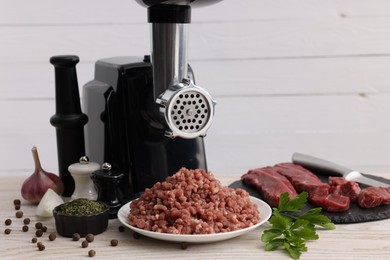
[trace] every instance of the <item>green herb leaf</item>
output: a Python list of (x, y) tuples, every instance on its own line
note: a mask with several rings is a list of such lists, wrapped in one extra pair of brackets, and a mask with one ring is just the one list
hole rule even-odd
[(267, 251), (273, 251), (277, 249), (278, 247), (283, 246), (284, 242), (285, 243), (284, 239), (273, 239), (273, 240), (266, 244), (265, 249)]
[(322, 208), (314, 208), (299, 215), (291, 214), (294, 212), (300, 213), (307, 203), (308, 192), (303, 192), (290, 201), (288, 192), (281, 194), (278, 208), (273, 208), (273, 215), (268, 222), (273, 226), (271, 228), (264, 231), (260, 239), (265, 243), (265, 251), (272, 251), (284, 246), (285, 251), (294, 259), (299, 259), (302, 253), (307, 251), (306, 241), (320, 239), (316, 231), (316, 225), (328, 229), (335, 229), (335, 226), (328, 217), (321, 214)]
[(305, 219), (309, 221), (311, 223), (315, 225), (322, 226), (323, 228), (332, 230), (336, 228), (329, 218), (324, 215), (323, 215), (319, 213), (322, 211), (322, 208), (315, 208), (308, 211), (300, 216), (300, 219)]
[(316, 240), (320, 237), (316, 233), (315, 229), (299, 229), (301, 230), (292, 231), (292, 234), (297, 237), (299, 237), (305, 240)]
[(291, 224), (291, 221), (290, 221), (282, 216), (283, 215), (273, 215), (269, 221), (269, 223), (273, 225), (273, 229), (277, 229), (283, 231), (288, 228)]
[(291, 258), (295, 259), (299, 259), (301, 255), (302, 252), (307, 251), (307, 248), (305, 251), (305, 248), (293, 246), (288, 243), (284, 243), (285, 250), (290, 254)]
[(285, 211), (296, 212), (300, 212), (301, 210), (305, 205), (307, 201), (308, 194), (307, 192), (303, 192), (296, 196), (294, 199), (290, 200), (289, 198), (289, 194), (286, 192), (282, 194), (281, 193), (279, 204), (279, 208), (278, 206), (279, 211)]
[(261, 240), (264, 242), (269, 242), (280, 236), (283, 232), (281, 230), (272, 228), (272, 229), (265, 230), (261, 237)]

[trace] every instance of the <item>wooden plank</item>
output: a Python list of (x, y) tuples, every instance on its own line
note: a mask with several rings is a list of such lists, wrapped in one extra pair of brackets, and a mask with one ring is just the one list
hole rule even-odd
[(304, 134), (292, 133), (271, 133), (243, 134), (235, 135), (231, 134), (217, 135), (210, 131), (205, 142), (209, 169), (218, 174), (224, 172), (235, 173), (238, 179), (242, 174), (246, 173), (249, 169), (273, 165), (282, 162), (291, 162), (292, 155), (295, 151), (319, 157), (362, 172), (374, 174), (378, 172), (389, 173), (390, 165), (388, 158), (390, 151), (390, 136), (388, 131), (384, 131), (372, 133), (363, 132), (359, 133), (338, 134), (334, 133), (308, 133)]
[(322, 59), (262, 60), (224, 61), (194, 61), (190, 64), (193, 67), (198, 84), (203, 86), (216, 96), (230, 96), (273, 95), (314, 95), (329, 94), (336, 95), (373, 93), (380, 92), (389, 92), (390, 75), (389, 71), (390, 65), (390, 59), (386, 57), (382, 57), (360, 58), (352, 57), (350, 58)]
[[(298, 151), (312, 154), (369, 172), (377, 171), (384, 172), (390, 167), (388, 156), (390, 149), (390, 120), (386, 120), (390, 105), (390, 95), (378, 95), (374, 94), (364, 98), (357, 96), (334, 96), (330, 95), (314, 96), (246, 97), (237, 98), (232, 97), (220, 98), (216, 109), (215, 119), (206, 139), (207, 153), (210, 167), (213, 171), (241, 173), (251, 167), (262, 166), (288, 160), (293, 152)], [(0, 101), (0, 117), (2, 124), (0, 131), (0, 157), (3, 162), (0, 166), (0, 172), (13, 172), (17, 171), (30, 172), (32, 162), (30, 149), (33, 145), (37, 145), (40, 151), (43, 166), (48, 170), (55, 171), (57, 167), (55, 129), (49, 124), (49, 119), (54, 113), (54, 102), (50, 100), (27, 100), (23, 101)]]
[(215, 122), (213, 122), (213, 133), (218, 135), (225, 134), (232, 134), (236, 135), (245, 134), (262, 134), (273, 133), (284, 134), (329, 133), (344, 134), (383, 131), (387, 130), (390, 125), (390, 120), (384, 120), (384, 114), (390, 110), (390, 94), (374, 94), (363, 97), (359, 96), (342, 95), (296, 96), (264, 97), (232, 97), (220, 98), (216, 110)]
[[(48, 57), (46, 63), (25, 63), (21, 64), (17, 63), (5, 64), (0, 65), (0, 87), (1, 91), (0, 96), (1, 99), (54, 99), (55, 93), (55, 80), (54, 67), (49, 63), (49, 59)], [(81, 60), (79, 64), (76, 66), (79, 86), (80, 88), (80, 96), (82, 93), (82, 86), (89, 81), (93, 79), (94, 71), (94, 64), (90, 63), (86, 63)]]
[(97, 58), (127, 55), (132, 56), (143, 55), (150, 52), (149, 39), (149, 28), (147, 24), (140, 24), (138, 25), (119, 25), (113, 26), (109, 25), (95, 26), (73, 26), (55, 27), (50, 26), (34, 27), (0, 27), (0, 34), (4, 35), (0, 39), (0, 56), (1, 64), (33, 62), (46, 63), (51, 56), (63, 54), (78, 54), (83, 61), (87, 61), (94, 62)]
[[(33, 24), (69, 24), (92, 23), (98, 24), (111, 23), (139, 23), (146, 22), (147, 13), (146, 9), (140, 6), (135, 1), (117, 0), (114, 5), (108, 1), (86, 0), (82, 1), (44, 0), (38, 0), (33, 3), (20, 0), (0, 0), (0, 24), (10, 24), (14, 25)], [(329, 4), (322, 2), (321, 7), (323, 8), (318, 8), (319, 1), (306, 1), (292, 0), (294, 1), (268, 0), (261, 1), (253, 0), (247, 0), (238, 4), (233, 1), (223, 1), (217, 4), (203, 8), (194, 8), (192, 11), (192, 22), (218, 21), (231, 21), (267, 19), (278, 19), (310, 17), (327, 16), (337, 14), (337, 7), (330, 2)]]
[(206, 145), (211, 168), (221, 172), (242, 171), (249, 168), (270, 165), (278, 162), (291, 160), (292, 153), (297, 151), (311, 154), (331, 160), (368, 172), (385, 172), (390, 166), (387, 158), (390, 151), (390, 139), (389, 126), (390, 120), (386, 120), (386, 111), (390, 111), (390, 95), (371, 95), (366, 98), (345, 96), (294, 97), (268, 98), (225, 98), (218, 103), (215, 120), (208, 134)]
[(115, 23), (124, 23), (135, 22), (139, 23), (146, 22), (147, 13), (146, 9), (137, 4), (135, 1), (118, 0), (114, 3), (105, 1), (82, 0), (78, 1), (50, 0), (38, 0), (34, 2), (19, 0), (0, 0), (0, 24), (9, 25), (24, 25), (28, 24), (32, 25), (53, 24), (72, 24), (77, 25), (81, 23), (92, 23), (96, 24)]
[[(291, 0), (287, 1), (283, 0), (250, 0), (242, 1), (238, 4), (234, 1), (226, 1), (204, 8), (197, 8), (192, 11), (192, 20), (194, 23), (198, 22), (213, 21), (215, 22), (226, 21), (292, 19), (308, 19), (322, 17), (331, 17), (386, 16), (390, 16), (390, 5), (389, 1), (383, 0), (377, 0), (374, 2), (367, 0)], [(120, 0), (116, 0), (114, 5), (110, 2), (99, 0), (66, 1), (62, 0), (37, 0), (33, 1), (13, 0), (0, 0), (0, 25), (19, 25), (28, 24), (33, 25), (48, 24), (69, 24), (92, 23), (96, 24), (113, 23), (142, 23), (146, 21), (146, 9), (140, 6), (134, 1)]]
[(42, 165), (46, 170), (51, 171), (57, 168), (55, 128), (50, 125), (49, 119), (54, 114), (55, 108), (53, 100), (23, 100), (19, 101), (0, 101), (0, 119), (2, 122), (0, 130), (0, 156), (2, 164), (1, 171), (8, 175), (16, 169), (19, 169), (26, 174), (31, 174), (33, 169), (33, 163), (31, 151), (32, 146), (35, 145), (38, 147)]
[[(198, 84), (206, 89), (215, 97), (226, 96), (273, 95), (312, 95), (329, 94), (335, 95), (356, 94), (363, 94), (381, 92), (389, 92), (388, 82), (390, 82), (390, 57), (375, 57), (365, 58), (359, 57), (357, 58), (319, 59), (267, 60), (218, 61), (190, 61)], [(40, 63), (14, 64), (0, 64), (0, 99), (54, 98), (54, 69), (47, 59), (46, 64)], [(78, 80), (80, 87), (80, 96), (82, 93), (82, 86), (93, 78), (94, 64), (82, 60), (77, 66)]]
[[(189, 58), (193, 60), (211, 60), (274, 59), (326, 58), (356, 56), (390, 56), (390, 33), (390, 16), (385, 18), (304, 20), (261, 22), (248, 22), (236, 23), (232, 22), (204, 24), (204, 23), (193, 24), (190, 29)], [(92, 62), (101, 57), (129, 55), (141, 55), (149, 53), (149, 29), (147, 24), (134, 24), (132, 25), (103, 25), (95, 26), (89, 25), (54, 27), (50, 26), (27, 27), (0, 27), (0, 47), (0, 60), (1, 64), (28, 62), (47, 62), (48, 57), (56, 54), (71, 53), (79, 54), (83, 60)]]
[(362, 17), (360, 18), (367, 17), (382, 17), (390, 15), (390, 2), (385, 0), (374, 0), (376, 1), (364, 0), (357, 1), (353, 0), (343, 0), (341, 1), (335, 0), (330, 1), (338, 8), (340, 17), (349, 18)]

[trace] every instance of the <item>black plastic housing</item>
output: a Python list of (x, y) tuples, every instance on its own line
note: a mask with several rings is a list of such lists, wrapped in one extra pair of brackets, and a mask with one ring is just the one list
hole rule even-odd
[[(120, 198), (123, 203), (135, 197), (135, 195), (156, 183), (175, 173), (182, 167), (193, 169), (201, 168), (207, 170), (206, 158), (203, 137), (198, 137), (193, 139), (169, 138), (164, 135), (166, 129), (156, 117), (158, 107), (153, 98), (153, 88), (152, 67), (148, 59), (125, 57), (120, 57), (99, 60), (95, 66), (95, 80), (91, 81), (84, 86), (90, 89), (98, 88), (105, 84), (105, 91), (98, 90), (103, 94), (106, 102), (105, 107), (101, 112), (100, 120), (104, 120), (104, 152), (104, 161), (111, 164), (113, 170), (124, 174), (119, 186), (120, 190)], [(189, 67), (189, 76), (193, 79), (192, 71)]]
[(147, 7), (162, 4), (181, 5), (189, 5), (195, 7), (202, 7), (214, 4), (219, 2), (223, 0), (136, 0), (136, 2), (145, 7)]
[(162, 5), (157, 5), (149, 7), (148, 10), (148, 22), (151, 23), (190, 23), (191, 21), (191, 7), (187, 5), (176, 5), (160, 4)]

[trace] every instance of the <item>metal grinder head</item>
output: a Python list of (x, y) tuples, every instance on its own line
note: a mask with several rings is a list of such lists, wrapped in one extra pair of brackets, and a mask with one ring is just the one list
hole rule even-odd
[(165, 122), (167, 129), (164, 134), (171, 138), (179, 137), (188, 139), (206, 135), (208, 129), (211, 125), (214, 114), (214, 108), (216, 103), (207, 91), (200, 87), (195, 85), (193, 81), (188, 79), (183, 79), (181, 83), (169, 87), (156, 101), (160, 106), (159, 112)]

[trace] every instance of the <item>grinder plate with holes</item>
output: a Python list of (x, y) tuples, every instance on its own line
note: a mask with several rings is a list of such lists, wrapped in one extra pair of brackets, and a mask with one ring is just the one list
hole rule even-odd
[(175, 127), (182, 131), (190, 133), (196, 132), (200, 129), (204, 128), (209, 118), (209, 105), (205, 97), (199, 93), (191, 90), (186, 92), (175, 97), (176, 98), (172, 101), (174, 105), (171, 110), (171, 115), (172, 121)]
[(160, 113), (164, 118), (169, 129), (166, 133), (166, 135), (171, 137), (194, 138), (200, 136), (205, 136), (208, 128), (210, 127), (214, 113), (215, 102), (206, 90), (197, 86), (190, 80), (184, 80), (183, 82), (169, 88), (163, 94), (156, 102), (160, 105)]

